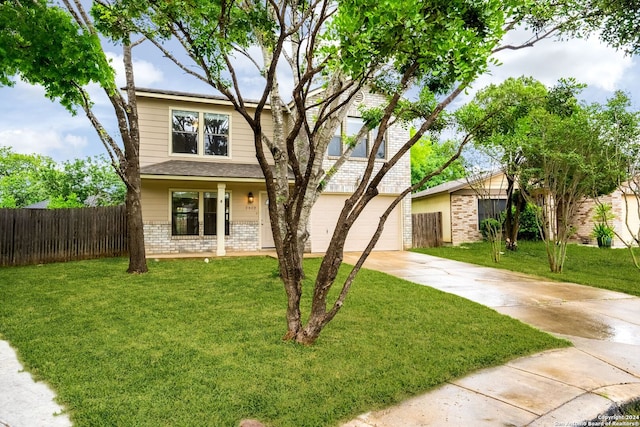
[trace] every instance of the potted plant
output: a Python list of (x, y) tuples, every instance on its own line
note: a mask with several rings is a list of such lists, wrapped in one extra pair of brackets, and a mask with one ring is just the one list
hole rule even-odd
[(594, 225), (592, 232), (593, 237), (595, 237), (600, 248), (610, 248), (612, 245), (612, 240), (614, 236), (614, 232), (613, 228), (604, 223), (598, 223)]
[(597, 204), (593, 219), (595, 222), (592, 231), (592, 235), (597, 241), (599, 248), (611, 248), (613, 238), (615, 234), (613, 227), (610, 226), (608, 222), (615, 218), (612, 210), (612, 206), (609, 204)]

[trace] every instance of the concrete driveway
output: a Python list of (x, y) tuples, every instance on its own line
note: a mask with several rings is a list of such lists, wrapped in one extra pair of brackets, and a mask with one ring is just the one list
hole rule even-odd
[[(570, 425), (594, 419), (600, 414), (615, 411), (619, 405), (640, 397), (640, 299), (625, 294), (568, 283), (553, 282), (517, 273), (483, 267), (410, 252), (374, 252), (365, 263), (365, 268), (381, 271), (419, 284), (426, 285), (469, 299), (572, 342), (573, 348), (554, 350), (515, 360), (503, 366), (478, 372), (386, 410), (364, 414), (345, 425), (350, 427), (417, 426), (505, 426), (551, 426)], [(346, 254), (345, 262), (355, 263), (359, 254)], [(640, 419), (627, 425), (640, 426)]]

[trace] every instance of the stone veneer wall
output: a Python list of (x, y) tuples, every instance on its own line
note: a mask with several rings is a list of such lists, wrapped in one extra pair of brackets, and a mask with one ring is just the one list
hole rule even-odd
[[(216, 236), (171, 236), (171, 222), (149, 222), (144, 225), (145, 244), (147, 255), (162, 254), (171, 254), (209, 252), (216, 252), (217, 246)], [(230, 251), (254, 251), (258, 250), (259, 222), (230, 222), (230, 235), (225, 237), (225, 250)], [(204, 230), (203, 224), (200, 224), (200, 230)]]
[(478, 204), (476, 195), (455, 195), (451, 194), (451, 210), (452, 244), (456, 245), (467, 242), (473, 242), (482, 240), (482, 236), (478, 227)]

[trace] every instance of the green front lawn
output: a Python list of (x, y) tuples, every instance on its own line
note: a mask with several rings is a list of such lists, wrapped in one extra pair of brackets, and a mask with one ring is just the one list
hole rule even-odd
[[(0, 269), (0, 335), (16, 348), (27, 370), (52, 385), (76, 426), (236, 426), (242, 418), (256, 418), (272, 426), (331, 426), (370, 410), (382, 408), (480, 368), (501, 364), (512, 358), (568, 344), (468, 300), (371, 271), (362, 271), (342, 311), (311, 348), (283, 342), (286, 298), (277, 274), (277, 261), (265, 257), (216, 259), (207, 264), (200, 259), (151, 262), (148, 275), (127, 275), (125, 259), (112, 259)], [(318, 260), (306, 261), (310, 278), (319, 265)]]
[(566, 261), (564, 267), (564, 271), (560, 274), (550, 272), (547, 256), (543, 242), (518, 241), (519, 249), (515, 252), (505, 250), (499, 263), (494, 263), (491, 258), (490, 246), (489, 242), (480, 242), (447, 247), (414, 249), (414, 251), (445, 258), (481, 265), (509, 270), (543, 277), (554, 280), (570, 282), (617, 291), (633, 295), (640, 296), (640, 271), (634, 267), (628, 249), (602, 249), (595, 247), (573, 244), (568, 245)]

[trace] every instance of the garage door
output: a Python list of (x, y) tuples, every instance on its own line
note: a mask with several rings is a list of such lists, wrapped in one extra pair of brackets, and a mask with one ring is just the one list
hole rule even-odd
[[(328, 246), (340, 212), (348, 196), (342, 195), (322, 195), (317, 202), (312, 212), (310, 228), (311, 252), (325, 252)], [(381, 215), (395, 198), (391, 196), (378, 196), (372, 200), (360, 216), (352, 228), (345, 244), (345, 251), (363, 251), (376, 229)], [(402, 250), (402, 229), (401, 212), (400, 205), (395, 208), (386, 221), (383, 233), (374, 250)]]

